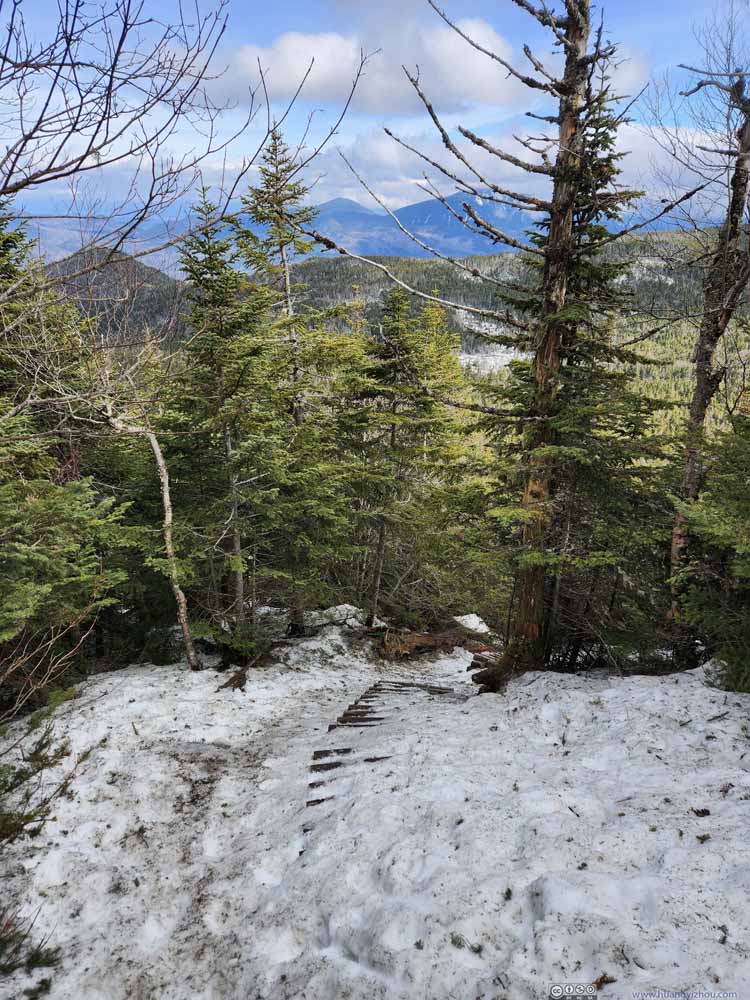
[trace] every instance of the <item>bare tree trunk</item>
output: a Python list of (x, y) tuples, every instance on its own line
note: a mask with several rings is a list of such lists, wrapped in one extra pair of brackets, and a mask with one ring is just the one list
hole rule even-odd
[[(282, 244), (279, 248), (283, 271), (284, 283), (285, 309), (287, 316), (291, 321), (294, 315), (294, 307), (292, 295), (291, 276), (286, 247)], [(290, 323), (290, 335), (292, 347), (293, 363), (292, 380), (295, 385), (299, 382), (300, 376), (298, 353), (298, 337), (295, 325)], [(301, 401), (296, 393), (293, 400), (293, 418), (296, 426), (301, 426), (303, 419)]]
[[(568, 326), (558, 318), (566, 303), (567, 287), (573, 260), (574, 206), (576, 198), (576, 172), (581, 131), (581, 111), (585, 104), (588, 73), (586, 57), (590, 28), (590, 13), (588, 1), (577, 4), (580, 16), (568, 18), (566, 29), (565, 95), (560, 100), (559, 143), (555, 166), (548, 244), (546, 248), (542, 289), (543, 309), (540, 324), (540, 341), (534, 359), (535, 394), (532, 414), (537, 420), (529, 454), (529, 463), (522, 501), (523, 509), (530, 515), (522, 530), (523, 548), (528, 553), (543, 553), (550, 523), (553, 492), (553, 468), (549, 458), (538, 454), (539, 450), (554, 444), (556, 437), (550, 421), (555, 409), (558, 376), (561, 365), (561, 351)], [(508, 653), (509, 663), (516, 669), (543, 665), (547, 614), (548, 571), (539, 564), (521, 568), (518, 577), (518, 601)]]
[[(290, 612), (290, 624), (289, 631), (291, 636), (299, 636), (304, 635), (304, 602), (295, 583)], [(283, 243), (278, 246), (282, 264), (284, 284), (284, 306), (287, 317), (292, 321), (294, 314), (294, 307), (292, 295), (291, 276), (286, 247)], [(298, 353), (298, 337), (294, 322), (290, 322), (290, 334), (292, 349), (292, 381), (295, 386), (299, 382), (300, 376)], [(301, 404), (299, 397), (295, 392), (292, 403), (292, 414), (295, 426), (300, 427), (303, 422), (303, 416)]]
[[(367, 627), (372, 627), (378, 611), (384, 564), (387, 532), (385, 515), (381, 515), (379, 522), (374, 570), (373, 587), (371, 599), (371, 610), (366, 621)], [(391, 412), (394, 416), (389, 438), (391, 452), (395, 454), (398, 435), (396, 427), (395, 418), (398, 408), (397, 402), (393, 400), (391, 406)], [(402, 477), (401, 471), (398, 467), (394, 478), (398, 482)]]
[(173, 517), (170, 484), (168, 471), (160, 445), (156, 436), (151, 430), (145, 432), (156, 461), (160, 482), (163, 511), (163, 535), (169, 570), (169, 578), (177, 605), (179, 622), (182, 632), (188, 663), (191, 670), (197, 671), (202, 669), (202, 663), (195, 648), (189, 622), (186, 597), (179, 583), (179, 569), (172, 535)]
[(295, 579), (294, 588), (291, 598), (290, 616), (288, 630), (288, 634), (293, 637), (301, 637), (305, 635), (305, 622), (304, 617), (305, 609), (303, 599)]
[(361, 552), (356, 555), (353, 560), (355, 568), (356, 582), (356, 601), (358, 605), (364, 601), (366, 587), (367, 571), (367, 552)]
[[(230, 475), (231, 514), (232, 527), (231, 534), (231, 549), (233, 564), (231, 575), (233, 582), (234, 601), (232, 608), (235, 630), (240, 630), (244, 622), (245, 615), (244, 570), (242, 563), (242, 540), (239, 525), (239, 491), (238, 484), (239, 478), (236, 470), (232, 468)], [(224, 425), (224, 433), (225, 451), (228, 463), (232, 465), (234, 451), (230, 427)]]
[(378, 531), (378, 537), (376, 551), (376, 556), (370, 612), (367, 617), (366, 622), (367, 627), (373, 626), (378, 613), (385, 553), (386, 531), (385, 518), (381, 516)]
[[(732, 176), (729, 208), (704, 285), (703, 315), (694, 353), (695, 381), (689, 411), (681, 487), (681, 498), (688, 502), (696, 499), (700, 488), (702, 448), (707, 412), (724, 376), (724, 369), (714, 367), (716, 347), (724, 334), (750, 278), (748, 247), (741, 245), (748, 236), (742, 231), (750, 184), (750, 101), (743, 104), (744, 124), (738, 136), (739, 146)], [(675, 515), (671, 547), (672, 604), (669, 618), (679, 620), (683, 583), (681, 576), (689, 561), (689, 530), (688, 519), (682, 510)]]
[(292, 294), (291, 285), (291, 277), (286, 246), (282, 244), (279, 249), (282, 263), (284, 282), (285, 307), (287, 316), (291, 317), (294, 315)]
[(113, 415), (109, 404), (106, 408), (107, 420), (112, 428), (121, 433), (143, 436), (147, 438), (156, 462), (160, 483), (163, 513), (162, 532), (167, 560), (169, 581), (177, 604), (178, 621), (182, 632), (189, 667), (193, 671), (203, 670), (203, 664), (196, 650), (190, 626), (186, 598), (179, 582), (179, 566), (173, 540), (173, 514), (169, 474), (164, 456), (156, 434), (147, 427), (136, 424), (131, 424)]
[(257, 622), (257, 553), (253, 547), (251, 567), (251, 594), (250, 617), (250, 626), (254, 632)]

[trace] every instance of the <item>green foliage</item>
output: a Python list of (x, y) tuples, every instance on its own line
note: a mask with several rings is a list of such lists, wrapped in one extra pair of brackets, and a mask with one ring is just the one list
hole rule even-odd
[(741, 414), (734, 418), (732, 429), (719, 434), (713, 441), (708, 455), (706, 487), (694, 504), (682, 507), (701, 546), (688, 570), (687, 618), (703, 633), (711, 651), (720, 662), (716, 674), (718, 682), (728, 690), (750, 692), (750, 416)]
[(42, 479), (0, 483), (0, 571), (4, 584), (0, 605), (0, 645), (15, 639), (24, 631), (64, 627), (106, 603), (108, 589), (123, 577), (104, 572), (101, 561), (101, 549), (114, 541), (119, 527), (119, 516), (111, 501), (98, 498), (89, 481), (76, 481), (62, 485)]
[(316, 211), (302, 204), (309, 190), (299, 178), (300, 167), (285, 143), (278, 127), (274, 127), (264, 151), (260, 167), (260, 181), (242, 201), (253, 223), (263, 228), (264, 235), (260, 238), (247, 228), (240, 228), (239, 241), (246, 259), (258, 268), (278, 277), (282, 286), (287, 282), (286, 261), (289, 256), (305, 256), (312, 247), (312, 242), (300, 233), (314, 218)]
[(47, 432), (53, 418), (43, 404), (54, 397), (55, 383), (48, 373), (57, 372), (68, 388), (84, 387), (86, 358), (74, 313), (56, 301), (27, 259), (30, 250), (21, 230), (12, 229), (7, 214), (0, 218), (0, 290), (12, 288), (14, 296), (0, 312), (4, 335), (0, 344), (0, 417), (4, 433), (0, 445), (0, 679), (0, 716), (43, 700), (45, 688), (68, 667), (88, 621), (111, 600), (111, 592), (125, 577), (105, 564), (103, 556), (122, 542), (121, 512), (111, 498), (101, 497), (91, 480), (81, 476), (75, 447), (62, 445)]
[(38, 835), (57, 796), (66, 790), (70, 779), (65, 778), (51, 789), (40, 790), (38, 779), (45, 772), (58, 764), (68, 753), (67, 747), (55, 740), (51, 721), (51, 710), (45, 710), (43, 714), (33, 716), (27, 726), (25, 735), (0, 755), (0, 846), (25, 837), (34, 837)]
[[(360, 551), (355, 560), (356, 600), (369, 608), (371, 617), (381, 613), (415, 624), (431, 623), (466, 607), (467, 592), (461, 581), (461, 571), (467, 571), (467, 549), (456, 520), (461, 502), (470, 493), (464, 461), (472, 454), (455, 412), (435, 397), (465, 395), (466, 388), (456, 355), (456, 341), (441, 308), (430, 305), (417, 313), (408, 295), (397, 288), (386, 297), (381, 324), (367, 342), (367, 359), (358, 406), (352, 411), (345, 444), (363, 464), (356, 506)], [(480, 560), (478, 554), (475, 566), (467, 572), (474, 581)], [(494, 590), (485, 572), (486, 591)]]
[[(305, 610), (338, 601), (370, 602), (377, 575), (384, 609), (405, 619), (430, 621), (479, 599), (488, 609), (497, 590), (487, 553), (472, 554), (465, 537), (486, 527), (481, 479), (484, 445), (470, 433), (463, 416), (433, 398), (439, 394), (467, 394), (456, 355), (457, 340), (442, 310), (431, 306), (418, 313), (404, 293), (389, 295), (382, 322), (370, 329), (361, 307), (320, 311), (307, 305), (307, 288), (295, 281), (290, 262), (310, 248), (298, 232), (312, 220), (294, 161), (276, 130), (264, 155), (259, 184), (242, 200), (248, 216), (261, 235), (241, 221), (226, 227), (205, 193), (196, 210), (200, 225), (185, 245), (182, 265), (188, 280), (189, 334), (172, 368), (157, 427), (165, 445), (172, 483), (181, 571), (194, 611), (196, 635), (218, 644), (227, 659), (248, 660), (265, 642), (255, 609), (262, 603), (282, 604), (290, 609), (292, 628), (301, 628)], [(455, 529), (462, 502), (470, 495), (473, 509), (466, 513), (466, 529)], [(147, 559), (157, 569), (159, 555)]]
[(206, 196), (198, 209), (202, 224), (200, 233), (186, 243), (182, 266), (190, 279), (191, 335), (184, 347), (162, 422), (170, 441), (169, 454), (185, 580), (200, 614), (199, 631), (219, 644), (230, 657), (246, 658), (256, 650), (258, 632), (254, 610), (260, 598), (288, 604), (298, 617), (329, 595), (328, 570), (335, 558), (345, 550), (349, 537), (350, 461), (338, 453), (339, 428), (365, 355), (361, 342), (325, 327), (319, 314), (299, 304), (304, 290), (290, 283), (287, 255), (305, 251), (293, 227), (310, 218), (308, 210), (298, 206), (306, 191), (293, 178), (295, 166), (276, 131), (264, 156), (260, 185), (243, 200), (251, 219), (266, 228), (262, 239), (242, 223), (225, 232)]
[[(47, 969), (58, 964), (61, 956), (58, 948), (49, 947), (45, 944), (36, 943), (30, 938), (31, 928), (26, 925), (16, 912), (6, 908), (0, 908), (0, 976), (8, 976), (20, 969), (24, 969), (28, 974), (40, 969)], [(42, 997), (48, 993), (51, 985), (51, 979), (45, 978), (34, 986), (25, 990), (22, 996), (30, 998)]]
[[(488, 341), (521, 349), (505, 372), (482, 381), (462, 373), (455, 353), (481, 337), (433, 304), (420, 308), (403, 291), (386, 291), (381, 275), (349, 261), (307, 260), (312, 215), (294, 157), (275, 128), (263, 156), (258, 184), (244, 196), (242, 217), (228, 225), (203, 191), (193, 235), (184, 242), (182, 342), (168, 353), (154, 344), (136, 389), (144, 399), (144, 416), (162, 440), (172, 486), (179, 571), (198, 636), (221, 647), (227, 658), (245, 661), (266, 643), (255, 612), (264, 603), (286, 606), (298, 626), (308, 608), (349, 600), (407, 623), (428, 624), (471, 609), (504, 630), (518, 570), (540, 565), (549, 576), (548, 662), (564, 668), (613, 657), (621, 662), (658, 641), (656, 623), (666, 610), (666, 552), (679, 432), (689, 385), (688, 325), (676, 326), (635, 347), (632, 315), (652, 300), (657, 283), (645, 252), (633, 272), (626, 267), (632, 249), (601, 245), (618, 221), (623, 199), (594, 197), (613, 186), (620, 168), (614, 138), (618, 122), (606, 95), (588, 115), (577, 185), (575, 223), (577, 254), (564, 311), (546, 321), (564, 325), (563, 361), (555, 389), (551, 439), (539, 442), (533, 421), (534, 383), (530, 357), (540, 332), (540, 270), (521, 254), (471, 260), (466, 273), (443, 261), (389, 261), (398, 275), (422, 290), (480, 306), (499, 307), (498, 280), (511, 283), (505, 304), (531, 322), (527, 340), (508, 330), (489, 331)], [(112, 665), (127, 660), (174, 661), (173, 598), (165, 575), (161, 499), (147, 443), (67, 423), (64, 437), (53, 402), (62, 385), (85, 396), (91, 385), (90, 328), (27, 267), (28, 242), (6, 217), (0, 222), (0, 283), (20, 289), (1, 310), (7, 333), (0, 352), (0, 513), (0, 654), (7, 664), (33, 635), (39, 654), (0, 686), (4, 706), (11, 706), (45, 661), (44, 644), (51, 639), (62, 671), (85, 655)], [(518, 541), (531, 516), (518, 502), (531, 454), (555, 471), (549, 537), (543, 550), (526, 550)], [(712, 572), (719, 551), (741, 591), (737, 549), (718, 537), (718, 515), (698, 506), (692, 513)], [(18, 347), (30, 341), (64, 379), (35, 381)], [(657, 288), (684, 303), (692, 294), (684, 274)], [(716, 594), (708, 573), (695, 587), (694, 608)], [(475, 416), (460, 405), (485, 401), (503, 413)], [(542, 249), (549, 237), (541, 224), (531, 238)], [(40, 396), (31, 407), (17, 407), (30, 392)], [(629, 296), (627, 314), (620, 311), (622, 290)], [(728, 426), (716, 410), (713, 429)]]
[[(621, 305), (627, 263), (602, 250), (625, 206), (637, 194), (610, 195), (621, 167), (615, 143), (619, 121), (607, 89), (587, 107), (574, 177), (573, 242), (564, 308), (550, 316), (543, 289), (548, 259), (528, 255), (523, 278), (505, 299), (527, 326), (528, 334), (515, 339), (529, 354), (512, 362), (505, 377), (486, 387), (486, 397), (509, 417), (488, 416), (481, 423), (496, 449), (498, 492), (490, 511), (508, 556), (521, 576), (541, 569), (545, 585), (544, 633), (534, 655), (554, 669), (575, 670), (583, 663), (620, 661), (623, 665), (642, 643), (653, 645), (661, 609), (666, 610), (664, 546), (669, 527), (670, 507), (665, 495), (666, 443), (656, 432), (655, 417), (662, 405), (635, 376), (635, 367), (648, 361), (624, 346), (614, 317)], [(535, 374), (536, 356), (549, 328), (560, 341), (560, 361), (543, 398)], [(542, 509), (519, 500), (531, 481), (530, 468), (550, 486)], [(530, 237), (536, 248), (547, 251), (549, 218), (537, 223)], [(544, 526), (541, 545), (535, 532), (520, 529), (538, 522)]]

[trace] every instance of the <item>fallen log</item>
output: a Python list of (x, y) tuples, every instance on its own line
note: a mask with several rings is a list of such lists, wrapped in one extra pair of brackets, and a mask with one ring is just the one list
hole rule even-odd
[(494, 647), (462, 630), (454, 629), (434, 633), (387, 629), (372, 633), (379, 637), (381, 655), (390, 660), (400, 660), (409, 659), (426, 653), (449, 652), (455, 648), (464, 648), (475, 654), (492, 653), (497, 652)]
[(476, 652), (471, 662), (467, 668), (467, 672), (485, 669), (491, 669), (495, 668), (499, 665), (502, 655), (500, 651), (492, 649), (490, 650), (484, 650)]

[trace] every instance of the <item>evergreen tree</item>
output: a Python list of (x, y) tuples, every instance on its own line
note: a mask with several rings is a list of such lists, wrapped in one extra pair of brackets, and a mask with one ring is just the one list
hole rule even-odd
[[(295, 288), (291, 274), (291, 263), (297, 257), (305, 256), (312, 248), (312, 242), (304, 236), (303, 228), (311, 223), (316, 212), (303, 204), (308, 192), (303, 182), (296, 179), (299, 169), (295, 159), (286, 145), (278, 127), (274, 127), (262, 157), (260, 168), (260, 181), (242, 201), (252, 223), (261, 228), (263, 236), (258, 238), (247, 229), (239, 231), (239, 240), (248, 264), (265, 273), (270, 284), (278, 290), (285, 319), (281, 329), (289, 341), (293, 360), (292, 379), (296, 383), (301, 375), (297, 356), (300, 333), (306, 328), (309, 318), (295, 308)], [(292, 400), (293, 415), (296, 423), (301, 424), (303, 417), (303, 402), (297, 393)]]
[[(45, 377), (47, 371), (65, 372), (64, 383), (73, 391), (84, 389), (85, 355), (75, 313), (68, 307), (59, 305), (29, 258), (31, 248), (22, 230), (13, 227), (7, 211), (0, 218), (0, 424), (3, 432), (0, 447), (0, 575), (4, 581), (0, 596), (0, 716), (43, 698), (44, 687), (58, 679), (68, 663), (64, 653), (77, 645), (81, 627), (110, 599), (110, 589), (123, 578), (103, 564), (103, 554), (124, 541), (113, 502), (98, 495), (90, 480), (80, 477), (75, 446), (60, 442), (54, 433), (55, 383)], [(59, 670), (48, 668), (59, 657)]]
[[(426, 528), (421, 516), (438, 486), (444, 484), (452, 464), (458, 459), (460, 449), (454, 421), (445, 406), (434, 398), (449, 391), (458, 391), (461, 381), (455, 336), (448, 330), (442, 310), (431, 305), (415, 316), (410, 297), (398, 287), (386, 295), (380, 327), (370, 342), (369, 359), (362, 395), (364, 409), (357, 413), (359, 424), (355, 447), (363, 455), (366, 472), (359, 485), (362, 490), (361, 509), (367, 529), (364, 566), (360, 590), (367, 590), (368, 620), (372, 625), (383, 603), (383, 581), (390, 576), (390, 603), (409, 581), (410, 568), (418, 578), (426, 563), (415, 557), (415, 547), (424, 539), (417, 527)], [(428, 612), (407, 599), (401, 613)], [(434, 544), (441, 545), (437, 525), (428, 533)]]
[(183, 349), (180, 370), (172, 384), (172, 404), (166, 422), (175, 435), (172, 448), (179, 511), (194, 580), (193, 597), (213, 638), (226, 648), (248, 652), (253, 623), (247, 621), (246, 575), (274, 522), (273, 503), (277, 494), (278, 462), (283, 464), (281, 403), (276, 389), (286, 367), (271, 311), (279, 296), (255, 275), (241, 272), (235, 233), (216, 218), (216, 210), (205, 193), (195, 212), (200, 226), (183, 248), (182, 265), (188, 278), (192, 308), (188, 317), (191, 334)]
[(291, 178), (295, 168), (277, 131), (264, 155), (260, 184), (243, 199), (250, 219), (225, 230), (206, 196), (198, 207), (198, 233), (185, 244), (183, 266), (191, 287), (190, 337), (183, 348), (179, 372), (172, 380), (171, 401), (165, 425), (172, 434), (170, 462), (174, 472), (185, 567), (192, 576), (191, 597), (212, 637), (232, 656), (246, 658), (259, 642), (253, 609), (260, 600), (283, 602), (291, 609), (291, 632), (303, 632), (305, 610), (322, 603), (330, 593), (331, 568), (351, 543), (350, 499), (355, 468), (339, 446), (340, 428), (363, 357), (363, 341), (326, 328), (321, 315), (297, 303), (305, 291), (291, 282), (289, 259), (309, 246), (296, 235), (296, 228), (310, 213), (298, 206), (305, 189)]
[[(617, 187), (621, 156), (615, 147), (619, 118), (605, 77), (577, 112), (574, 161), (561, 174), (571, 229), (562, 237), (553, 211), (539, 223), (531, 241), (543, 254), (529, 261), (531, 280), (506, 299), (514, 310), (530, 319), (529, 362), (514, 362), (499, 397), (519, 422), (493, 426), (509, 488), (517, 475), (524, 480), (523, 504), (500, 503), (494, 512), (501, 526), (519, 525), (521, 545), (516, 555), (517, 583), (512, 634), (504, 669), (546, 665), (574, 671), (583, 656), (588, 663), (624, 654), (653, 613), (654, 586), (632, 585), (636, 575), (658, 560), (668, 514), (659, 482), (660, 441), (652, 434), (652, 419), (658, 405), (633, 383), (633, 366), (645, 360), (618, 345), (612, 316), (618, 305), (626, 265), (602, 253), (634, 192), (621, 192)], [(565, 295), (553, 308), (548, 294), (560, 252), (565, 252)], [(496, 673), (482, 678), (492, 685), (501, 679)]]
[(708, 652), (719, 659), (718, 677), (722, 685), (731, 690), (750, 692), (750, 407), (735, 415), (732, 428), (717, 436), (707, 453), (709, 475), (705, 489), (694, 503), (681, 507), (699, 543), (682, 582), (686, 593), (685, 604), (688, 621), (698, 629), (708, 647)]
[(322, 601), (328, 569), (346, 545), (349, 521), (347, 509), (351, 468), (339, 458), (335, 430), (342, 401), (347, 395), (347, 383), (356, 378), (358, 347), (343, 337), (323, 330), (321, 314), (304, 306), (304, 287), (292, 282), (291, 262), (311, 250), (311, 243), (302, 234), (303, 227), (310, 223), (315, 213), (303, 204), (308, 191), (297, 177), (298, 167), (277, 127), (272, 132), (261, 162), (259, 183), (243, 200), (250, 222), (261, 231), (260, 237), (250, 226), (238, 226), (237, 243), (246, 268), (252, 270), (276, 294), (273, 334), (285, 373), (273, 388), (282, 409), (283, 461), (277, 469), (275, 514), (283, 528), (274, 538), (274, 557), (266, 573), (291, 606), (290, 633), (301, 634), (304, 630), (304, 611)]

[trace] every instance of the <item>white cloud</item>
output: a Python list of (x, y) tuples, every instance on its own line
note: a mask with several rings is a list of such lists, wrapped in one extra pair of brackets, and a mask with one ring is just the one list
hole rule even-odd
[[(381, 131), (363, 131), (338, 144), (351, 163), (391, 209), (428, 198), (418, 186), (426, 173), (444, 193), (450, 193), (456, 188), (436, 171), (392, 140)], [(695, 183), (693, 178), (678, 176), (668, 155), (653, 135), (641, 127), (625, 124), (619, 130), (617, 150), (623, 154), (621, 184), (648, 192), (643, 211), (650, 212), (650, 204), (662, 198), (674, 197), (676, 188), (686, 189)], [(550, 182), (542, 175), (531, 175), (464, 141), (455, 140), (482, 176), (496, 184), (530, 195), (544, 196)], [(320, 202), (336, 196), (349, 197), (375, 209), (375, 204), (334, 149), (329, 148), (314, 164), (320, 178), (313, 196), (313, 201)], [(423, 119), (421, 131), (410, 135), (409, 142), (433, 160), (449, 167), (460, 176), (471, 178), (469, 172), (447, 153), (435, 131)], [(478, 130), (490, 144), (521, 157), (529, 156), (517, 143), (512, 135), (522, 133), (523, 123), (517, 120), (498, 128), (486, 128)], [(672, 186), (666, 182), (666, 174), (671, 174)]]
[[(443, 193), (454, 193), (456, 185), (433, 168), (381, 132), (363, 132), (340, 144), (341, 150), (357, 171), (391, 209), (429, 198), (419, 187), (426, 174)], [(314, 164), (320, 178), (313, 195), (313, 200), (319, 202), (338, 196), (353, 198), (372, 208), (378, 207), (360, 184), (336, 150), (328, 149)], [(457, 140), (458, 145), (485, 178), (499, 185), (510, 187), (524, 193), (543, 193), (547, 178), (526, 173), (461, 140)], [(445, 150), (438, 135), (422, 122), (422, 132), (410, 136), (409, 142), (431, 159), (448, 167), (460, 176), (472, 180), (470, 173)], [(523, 152), (515, 142), (509, 131), (500, 133), (485, 130), (483, 134), (488, 141), (517, 155)]]
[(625, 45), (618, 47), (617, 61), (612, 73), (612, 90), (619, 96), (635, 97), (649, 81), (650, 69), (645, 57), (637, 51)]
[[(309, 102), (341, 102), (350, 87), (362, 51), (372, 54), (358, 89), (354, 107), (357, 112), (382, 116), (414, 114), (421, 104), (404, 75), (402, 66), (419, 70), (419, 77), (428, 95), (443, 112), (454, 112), (481, 104), (496, 107), (514, 107), (528, 98), (521, 87), (495, 62), (477, 52), (447, 26), (393, 19), (383, 33), (369, 28), (360, 35), (347, 35), (331, 32), (310, 34), (290, 32), (281, 35), (267, 48), (244, 44), (232, 56), (228, 73), (219, 84), (223, 95), (241, 100), (250, 83), (258, 78), (258, 63), (264, 68), (272, 100), (286, 100), (295, 92), (312, 60), (314, 64), (304, 89), (303, 98)], [(510, 44), (484, 20), (460, 21), (460, 27), (485, 47), (508, 59), (514, 56)]]

